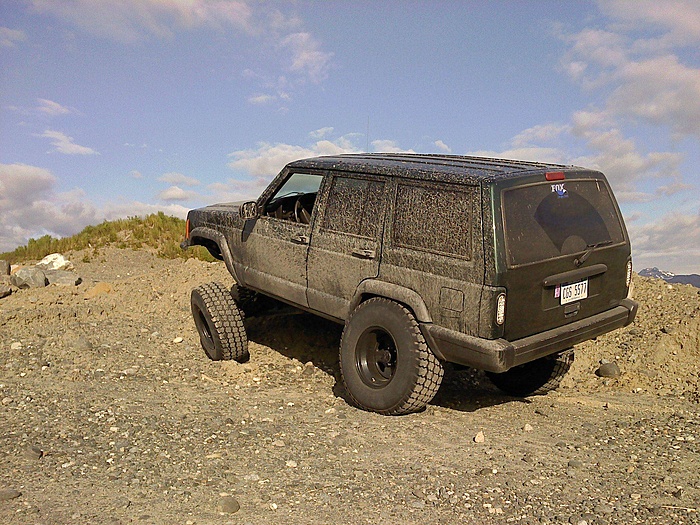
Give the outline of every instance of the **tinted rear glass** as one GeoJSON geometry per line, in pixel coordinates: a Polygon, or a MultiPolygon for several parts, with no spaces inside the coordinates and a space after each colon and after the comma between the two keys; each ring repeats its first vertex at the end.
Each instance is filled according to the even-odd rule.
{"type": "Polygon", "coordinates": [[[526,264],[584,251],[589,246],[600,243],[618,243],[624,241],[623,229],[607,185],[603,181],[591,180],[567,180],[554,184],[550,182],[508,189],[503,192],[502,199],[507,254],[509,266],[526,264]]]}

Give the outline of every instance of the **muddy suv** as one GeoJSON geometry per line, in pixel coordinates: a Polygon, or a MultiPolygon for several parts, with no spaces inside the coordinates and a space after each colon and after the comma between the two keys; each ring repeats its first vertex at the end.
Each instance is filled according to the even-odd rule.
{"type": "Polygon", "coordinates": [[[218,283],[204,284],[191,293],[192,312],[204,348],[210,359],[248,359],[247,340],[243,320],[245,313],[256,314],[272,299],[344,324],[340,347],[340,370],[350,398],[357,406],[384,414],[400,414],[420,410],[434,397],[441,383],[445,361],[482,369],[499,388],[514,396],[541,394],[557,386],[573,361],[573,345],[632,323],[638,305],[628,297],[632,273],[629,238],[608,182],[602,173],[578,167],[470,157],[436,155],[362,154],[312,158],[289,163],[255,202],[216,205],[189,211],[184,246],[202,245],[224,262],[237,283],[230,289],[218,283]]]}

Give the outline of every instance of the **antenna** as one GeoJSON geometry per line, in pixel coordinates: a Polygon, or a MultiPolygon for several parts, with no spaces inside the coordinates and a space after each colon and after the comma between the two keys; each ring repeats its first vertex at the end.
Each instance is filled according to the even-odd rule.
{"type": "Polygon", "coordinates": [[[366,141],[366,152],[369,153],[369,138],[370,122],[370,118],[368,114],[367,120],[367,124],[366,141]]]}

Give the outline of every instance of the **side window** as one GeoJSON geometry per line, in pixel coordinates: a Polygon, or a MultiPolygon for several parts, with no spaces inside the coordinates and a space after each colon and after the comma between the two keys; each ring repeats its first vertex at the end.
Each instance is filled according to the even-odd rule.
{"type": "Polygon", "coordinates": [[[317,174],[305,173],[293,173],[272,196],[265,205],[264,215],[294,222],[306,224],[310,223],[318,191],[323,177],[317,174]]]}
{"type": "Polygon", "coordinates": [[[416,250],[459,257],[467,260],[471,259],[472,217],[473,202],[477,194],[476,188],[450,185],[434,185],[422,186],[399,182],[394,215],[392,242],[394,246],[416,250]]]}
{"type": "Polygon", "coordinates": [[[322,225],[322,229],[368,238],[375,238],[378,233],[380,218],[383,217],[382,198],[384,183],[380,181],[345,177],[334,177],[329,192],[324,219],[322,225]]]}

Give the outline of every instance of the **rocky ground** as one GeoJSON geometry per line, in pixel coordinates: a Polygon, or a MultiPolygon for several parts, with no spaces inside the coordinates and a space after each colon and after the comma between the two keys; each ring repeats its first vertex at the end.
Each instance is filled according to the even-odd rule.
{"type": "Polygon", "coordinates": [[[338,377],[337,350],[341,327],[305,314],[284,316],[251,324],[251,360],[244,364],[208,361],[201,349],[189,311],[189,291],[198,284],[214,280],[232,283],[222,264],[159,259],[144,251],[106,249],[68,255],[83,283],[17,291],[0,300],[0,524],[128,524],[362,523],[587,524],[700,524],[700,350],[699,346],[700,298],[697,288],[636,277],[635,296],[642,303],[636,324],[578,347],[575,365],[557,393],[521,400],[500,394],[481,373],[450,369],[434,402],[422,413],[399,417],[384,417],[355,409],[346,402],[338,377]],[[594,373],[602,362],[617,363],[621,377],[601,378],[594,373]]]}

